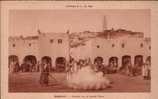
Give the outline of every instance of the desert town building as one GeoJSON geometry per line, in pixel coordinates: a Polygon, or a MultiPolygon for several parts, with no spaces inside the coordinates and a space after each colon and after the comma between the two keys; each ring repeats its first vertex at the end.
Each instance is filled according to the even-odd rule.
{"type": "Polygon", "coordinates": [[[103,64],[108,65],[111,61],[115,60],[117,65],[119,67],[123,66],[124,62],[128,60],[131,61],[131,64],[142,64],[144,63],[146,59],[150,59],[151,41],[150,38],[144,38],[144,37],[143,33],[137,32],[128,31],[123,29],[120,29],[116,30],[112,29],[110,30],[106,30],[103,32],[93,32],[87,31],[79,33],[45,33],[38,31],[39,32],[37,36],[21,37],[23,36],[15,37],[9,37],[9,57],[14,57],[16,56],[19,60],[20,65],[25,59],[30,57],[34,57],[36,63],[41,60],[42,57],[49,57],[51,62],[52,62],[52,67],[57,68],[57,64],[60,63],[64,63],[64,66],[66,66],[66,61],[69,61],[70,56],[77,60],[82,59],[90,58],[90,60],[94,63],[97,58],[102,60],[103,64]]]}

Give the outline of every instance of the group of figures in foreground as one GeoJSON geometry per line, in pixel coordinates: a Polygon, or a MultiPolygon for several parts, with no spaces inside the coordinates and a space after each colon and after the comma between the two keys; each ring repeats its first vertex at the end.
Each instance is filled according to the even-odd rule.
{"type": "MultiPolygon", "coordinates": [[[[84,61],[84,60],[79,62],[71,58],[69,64],[67,65],[66,72],[66,83],[68,87],[75,89],[81,89],[85,90],[94,89],[104,89],[108,87],[112,87],[112,82],[114,81],[110,81],[106,76],[107,73],[112,72],[117,72],[126,74],[129,76],[137,76],[140,72],[144,79],[150,79],[150,62],[148,61],[141,66],[141,68],[136,68],[131,66],[130,62],[127,62],[126,66],[123,69],[121,68],[118,69],[117,67],[113,66],[113,68],[105,68],[103,64],[99,61],[95,64],[91,64],[93,63],[89,60],[84,61]]],[[[49,81],[50,71],[51,65],[47,59],[43,59],[41,64],[41,68],[40,83],[43,86],[48,86],[49,81]]]]}

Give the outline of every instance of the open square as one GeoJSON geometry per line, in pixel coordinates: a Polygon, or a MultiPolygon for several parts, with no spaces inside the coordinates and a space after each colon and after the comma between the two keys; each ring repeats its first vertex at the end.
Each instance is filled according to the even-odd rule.
{"type": "Polygon", "coordinates": [[[107,88],[103,90],[76,90],[69,88],[65,85],[66,79],[66,74],[64,73],[51,73],[51,74],[57,81],[53,80],[55,79],[50,78],[50,81],[49,86],[45,87],[42,87],[39,83],[39,73],[18,73],[9,76],[9,92],[150,92],[150,80],[143,80],[143,78],[139,76],[135,77],[131,77],[119,74],[108,74],[107,77],[112,81],[111,88],[107,88]]]}

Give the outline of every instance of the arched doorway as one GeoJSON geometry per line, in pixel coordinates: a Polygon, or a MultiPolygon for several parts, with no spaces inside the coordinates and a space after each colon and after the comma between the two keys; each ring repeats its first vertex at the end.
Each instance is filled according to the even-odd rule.
{"type": "Polygon", "coordinates": [[[104,72],[103,59],[102,57],[97,57],[94,59],[95,69],[98,71],[103,71],[104,72]]]}
{"type": "Polygon", "coordinates": [[[142,70],[143,60],[143,56],[141,55],[136,55],[134,59],[134,64],[133,71],[135,74],[136,75],[141,75],[142,74],[142,70]]]}
{"type": "Polygon", "coordinates": [[[57,57],[56,60],[55,65],[56,63],[56,71],[60,72],[64,72],[66,68],[66,59],[63,57],[57,57]]]}
{"type": "Polygon", "coordinates": [[[103,62],[103,58],[99,56],[94,59],[94,64],[102,64],[103,62]]]}
{"type": "Polygon", "coordinates": [[[52,61],[51,57],[47,56],[43,56],[45,57],[42,57],[41,61],[43,64],[44,59],[45,60],[52,65],[52,61]]]}
{"type": "Polygon", "coordinates": [[[122,56],[122,67],[119,69],[125,69],[128,64],[131,64],[131,56],[127,55],[123,55],[125,56],[122,56]]]}
{"type": "Polygon", "coordinates": [[[141,67],[143,64],[143,56],[141,55],[136,55],[134,61],[134,65],[138,67],[141,67]]]}
{"type": "Polygon", "coordinates": [[[52,61],[51,57],[47,56],[43,56],[41,59],[41,63],[43,64],[44,62],[48,62],[46,63],[50,64],[50,71],[54,70],[52,68],[52,61]]]}
{"type": "Polygon", "coordinates": [[[8,58],[8,64],[9,66],[12,61],[16,61],[19,62],[18,56],[14,55],[10,55],[8,58]]]}
{"type": "Polygon", "coordinates": [[[9,72],[18,72],[20,69],[18,56],[14,55],[10,55],[8,58],[8,62],[9,72]]]}
{"type": "Polygon", "coordinates": [[[33,55],[28,55],[24,57],[22,66],[21,67],[23,72],[30,72],[35,71],[36,67],[37,61],[36,57],[33,55]]]}
{"type": "Polygon", "coordinates": [[[107,66],[106,69],[107,73],[116,73],[117,72],[118,62],[118,58],[116,57],[110,57],[109,60],[108,68],[107,66]]]}
{"type": "Polygon", "coordinates": [[[146,62],[150,63],[148,64],[151,65],[151,56],[149,56],[146,58],[146,62]]]}
{"type": "Polygon", "coordinates": [[[118,58],[116,57],[110,57],[109,60],[109,65],[111,66],[112,64],[112,67],[118,67],[118,58]]]}

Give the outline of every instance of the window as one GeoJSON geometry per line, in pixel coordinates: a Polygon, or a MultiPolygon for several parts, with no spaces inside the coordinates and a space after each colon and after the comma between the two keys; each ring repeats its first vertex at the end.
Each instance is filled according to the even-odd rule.
{"type": "Polygon", "coordinates": [[[140,45],[141,49],[143,47],[143,43],[141,43],[140,45]]]}
{"type": "Polygon", "coordinates": [[[97,48],[100,48],[99,44],[98,46],[97,44],[97,48]]]}
{"type": "Polygon", "coordinates": [[[124,42],[121,46],[123,49],[125,46],[124,42]]]}
{"type": "Polygon", "coordinates": [[[115,47],[115,44],[112,44],[112,47],[115,47]]]}
{"type": "Polygon", "coordinates": [[[14,47],[15,47],[15,44],[11,45],[14,47]]]}
{"type": "Polygon", "coordinates": [[[58,43],[61,44],[62,43],[62,39],[58,39],[58,43]]]}
{"type": "Polygon", "coordinates": [[[52,39],[50,39],[50,43],[53,43],[55,41],[52,39]]]}
{"type": "Polygon", "coordinates": [[[31,43],[29,43],[29,46],[31,46],[31,43]]]}

